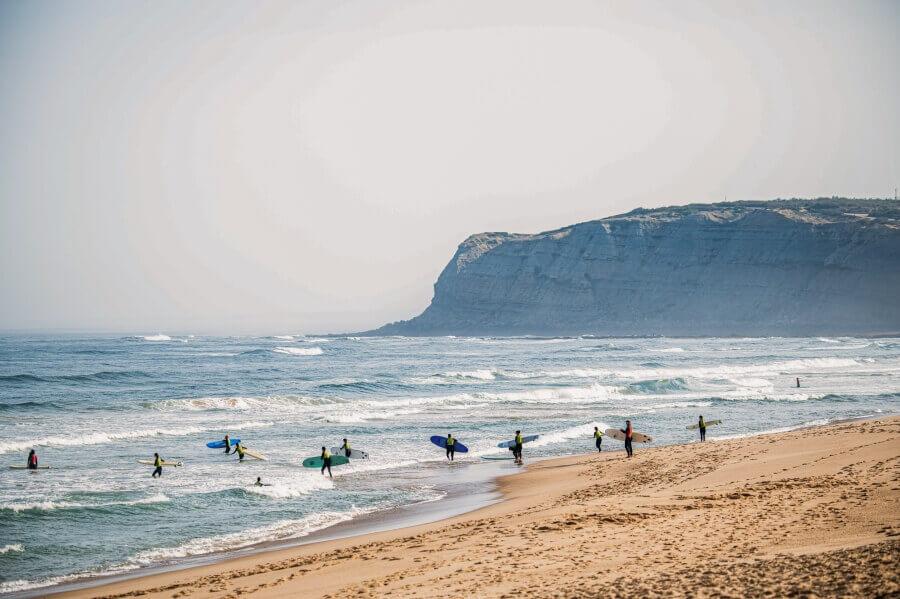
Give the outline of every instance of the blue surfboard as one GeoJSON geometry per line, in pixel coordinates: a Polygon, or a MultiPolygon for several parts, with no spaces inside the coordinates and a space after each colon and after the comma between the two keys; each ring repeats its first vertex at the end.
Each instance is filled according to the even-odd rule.
{"type": "MultiPolygon", "coordinates": [[[[207,447],[216,449],[217,448],[225,448],[224,440],[219,440],[221,441],[210,442],[206,444],[207,447]]],[[[235,444],[240,442],[240,439],[230,439],[232,446],[235,444]]]]}
{"type": "MultiPolygon", "coordinates": [[[[512,440],[500,443],[497,446],[501,448],[507,448],[512,447],[516,445],[515,440],[512,440]]],[[[533,441],[539,438],[539,435],[531,435],[522,438],[523,444],[533,441]]]]}
{"type": "MultiPolygon", "coordinates": [[[[430,437],[431,442],[438,446],[442,448],[446,448],[446,437],[440,436],[435,435],[435,436],[430,437]]],[[[454,447],[455,445],[455,452],[460,453],[466,453],[470,450],[458,440],[455,440],[454,447]]]]}

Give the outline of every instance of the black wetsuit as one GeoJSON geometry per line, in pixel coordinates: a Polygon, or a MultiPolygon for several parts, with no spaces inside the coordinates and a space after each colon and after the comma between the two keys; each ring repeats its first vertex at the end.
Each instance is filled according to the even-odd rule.
{"type": "Polygon", "coordinates": [[[453,462],[455,453],[455,440],[449,438],[446,443],[446,457],[453,462]]]}
{"type": "Polygon", "coordinates": [[[619,429],[626,435],[625,442],[625,447],[628,457],[631,457],[633,455],[632,444],[632,439],[631,430],[627,431],[622,429],[619,429]]]}
{"type": "Polygon", "coordinates": [[[602,435],[600,434],[596,434],[595,437],[595,443],[596,447],[598,450],[598,452],[602,452],[602,435]]]}
{"type": "Polygon", "coordinates": [[[699,423],[700,438],[701,442],[705,441],[706,428],[704,420],[700,419],[698,425],[699,423]]]}
{"type": "Polygon", "coordinates": [[[516,442],[514,448],[514,456],[516,460],[522,460],[522,448],[521,435],[517,435],[515,440],[516,442]]]}
{"type": "Polygon", "coordinates": [[[323,451],[321,456],[320,456],[323,460],[323,465],[320,472],[324,475],[326,468],[328,469],[329,476],[333,477],[331,470],[331,457],[329,452],[323,451]]]}
{"type": "Polygon", "coordinates": [[[156,477],[161,477],[163,468],[162,467],[162,462],[163,462],[162,458],[156,457],[154,464],[156,467],[151,476],[155,478],[156,477]]]}
{"type": "Polygon", "coordinates": [[[351,449],[349,443],[345,443],[343,448],[345,453],[345,456],[349,459],[351,455],[351,449]]]}

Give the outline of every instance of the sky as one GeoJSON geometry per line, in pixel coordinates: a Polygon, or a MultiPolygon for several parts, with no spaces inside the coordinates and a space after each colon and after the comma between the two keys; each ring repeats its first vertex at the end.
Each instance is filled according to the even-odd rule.
{"type": "Polygon", "coordinates": [[[889,197],[900,178],[900,1],[724,1],[332,0],[328,1],[0,1],[0,330],[206,334],[283,334],[357,331],[417,315],[428,305],[437,276],[466,236],[483,231],[537,232],[646,207],[703,202],[822,196],[889,197]]]}

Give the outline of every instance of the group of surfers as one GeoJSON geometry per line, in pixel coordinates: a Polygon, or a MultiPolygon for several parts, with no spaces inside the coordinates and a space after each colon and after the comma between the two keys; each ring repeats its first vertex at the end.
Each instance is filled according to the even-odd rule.
{"type": "MultiPolygon", "coordinates": [[[[229,435],[225,435],[223,441],[226,455],[237,454],[239,461],[243,461],[245,457],[245,449],[239,440],[232,444],[229,435]]],[[[630,420],[625,420],[625,428],[619,429],[624,435],[626,457],[633,457],[632,441],[633,433],[633,428],[630,420]]],[[[509,447],[516,463],[521,464],[522,460],[523,437],[520,430],[515,431],[514,444],[509,447]]],[[[321,449],[320,459],[322,460],[321,475],[327,470],[329,476],[333,478],[331,470],[332,455],[324,445],[321,449]]],[[[447,460],[454,461],[456,440],[449,432],[445,442],[447,460]]],[[[164,460],[158,453],[154,453],[154,468],[151,478],[157,478],[162,476],[164,460]]],[[[35,450],[31,448],[27,460],[27,468],[36,470],[38,466],[38,460],[35,450]]],[[[602,452],[602,438],[604,434],[595,425],[593,435],[598,452],[602,452]]],[[[705,441],[706,427],[704,417],[700,414],[698,422],[701,442],[705,441]]],[[[351,454],[351,448],[348,439],[344,437],[341,449],[348,459],[351,454]]],[[[268,486],[258,477],[253,486],[268,486]]]]}

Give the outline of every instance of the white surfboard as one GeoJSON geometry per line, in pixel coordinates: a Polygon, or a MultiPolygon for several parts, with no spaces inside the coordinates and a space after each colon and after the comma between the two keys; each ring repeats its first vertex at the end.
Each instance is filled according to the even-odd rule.
{"type": "MultiPolygon", "coordinates": [[[[160,465],[164,466],[168,466],[179,467],[183,466],[183,462],[175,462],[165,461],[160,465]]],[[[156,464],[153,460],[137,460],[138,463],[141,464],[153,466],[156,464]]]]}
{"type": "Polygon", "coordinates": [[[245,448],[244,449],[244,454],[259,460],[266,461],[268,460],[268,458],[252,450],[245,448]]]}
{"type": "MultiPolygon", "coordinates": [[[[30,469],[26,466],[20,465],[12,465],[8,467],[11,469],[19,469],[23,470],[30,469]]],[[[44,465],[46,466],[39,466],[35,469],[50,469],[53,467],[49,466],[44,465]]]]}
{"type": "MultiPolygon", "coordinates": [[[[711,420],[713,421],[708,421],[704,423],[707,427],[720,424],[723,420],[711,420]]],[[[686,427],[687,430],[698,430],[699,428],[699,424],[694,424],[686,427]]]]}
{"type": "MultiPolygon", "coordinates": [[[[625,435],[621,430],[609,428],[604,431],[605,435],[613,439],[625,442],[625,435]]],[[[653,441],[653,438],[647,435],[633,431],[632,436],[632,442],[637,443],[649,443],[653,441]]]]}
{"type": "MultiPolygon", "coordinates": [[[[367,452],[351,448],[349,457],[351,459],[368,459],[369,456],[367,452]]],[[[341,447],[331,447],[330,451],[332,455],[338,455],[345,456],[345,450],[341,447]]]]}

